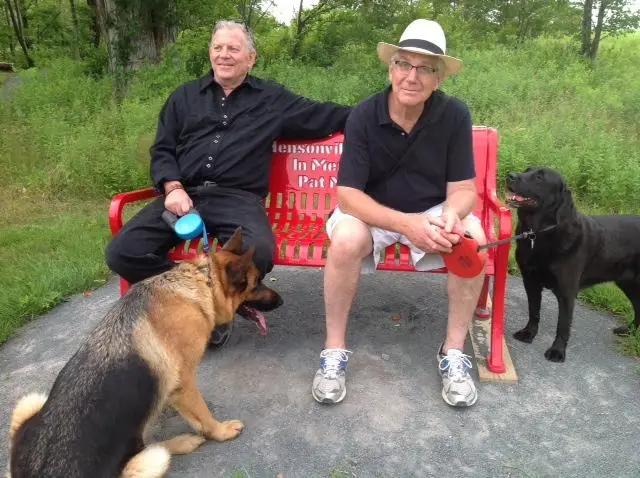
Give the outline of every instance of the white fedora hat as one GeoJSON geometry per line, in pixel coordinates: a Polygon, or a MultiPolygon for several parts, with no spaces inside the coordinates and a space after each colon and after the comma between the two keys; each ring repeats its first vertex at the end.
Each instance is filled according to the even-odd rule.
{"type": "Polygon", "coordinates": [[[445,67],[444,77],[452,75],[460,71],[463,67],[463,63],[460,59],[446,55],[446,41],[444,32],[441,26],[435,21],[423,19],[417,19],[410,23],[406,28],[401,36],[399,44],[395,45],[383,42],[379,42],[377,46],[377,52],[379,57],[385,64],[389,64],[391,57],[399,50],[437,57],[443,60],[445,67]]]}

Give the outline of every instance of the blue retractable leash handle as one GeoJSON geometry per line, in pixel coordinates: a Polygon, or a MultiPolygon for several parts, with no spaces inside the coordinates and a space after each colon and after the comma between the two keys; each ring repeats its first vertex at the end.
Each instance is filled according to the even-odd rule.
{"type": "Polygon", "coordinates": [[[193,239],[202,234],[203,238],[203,248],[205,253],[209,252],[208,238],[204,222],[196,209],[193,208],[188,211],[188,213],[178,218],[175,214],[168,210],[165,210],[162,214],[163,219],[174,231],[179,238],[185,240],[193,239]]]}

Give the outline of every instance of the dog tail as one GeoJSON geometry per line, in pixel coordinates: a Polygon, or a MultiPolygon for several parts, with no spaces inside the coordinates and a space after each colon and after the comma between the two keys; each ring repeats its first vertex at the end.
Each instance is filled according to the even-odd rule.
{"type": "Polygon", "coordinates": [[[170,461],[170,452],[163,446],[156,444],[146,448],[129,460],[122,472],[121,478],[161,478],[167,473],[170,461]]]}
{"type": "Polygon", "coordinates": [[[38,393],[32,393],[21,398],[16,405],[12,415],[9,431],[9,443],[11,444],[16,433],[23,424],[41,410],[47,399],[46,395],[38,393]]]}
{"type": "Polygon", "coordinates": [[[121,478],[161,478],[168,470],[170,461],[170,457],[173,453],[178,455],[191,453],[207,440],[203,436],[194,434],[183,434],[159,443],[157,443],[149,446],[129,460],[121,474],[121,478]]]}

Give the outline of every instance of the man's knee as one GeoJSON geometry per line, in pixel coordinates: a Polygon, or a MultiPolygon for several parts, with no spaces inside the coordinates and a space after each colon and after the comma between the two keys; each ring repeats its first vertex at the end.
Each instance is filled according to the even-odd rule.
{"type": "Polygon", "coordinates": [[[344,218],[337,223],[331,232],[330,243],[328,254],[330,254],[332,258],[342,262],[362,259],[371,253],[373,248],[373,240],[369,228],[364,224],[357,220],[349,218],[344,218]]]}
{"type": "Polygon", "coordinates": [[[483,245],[487,243],[486,235],[481,225],[480,221],[474,216],[468,215],[462,221],[462,226],[465,231],[469,232],[479,245],[483,245]]]}
{"type": "Polygon", "coordinates": [[[105,250],[105,261],[110,270],[121,276],[125,273],[128,268],[126,266],[126,261],[122,254],[123,248],[121,245],[121,241],[119,236],[115,236],[107,246],[105,250]]]}

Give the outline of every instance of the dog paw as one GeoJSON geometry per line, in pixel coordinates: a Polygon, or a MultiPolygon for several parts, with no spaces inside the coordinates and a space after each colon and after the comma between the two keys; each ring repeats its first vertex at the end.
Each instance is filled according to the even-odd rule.
{"type": "Polygon", "coordinates": [[[565,360],[565,352],[564,350],[560,350],[553,347],[550,347],[544,354],[545,358],[550,361],[555,362],[564,362],[565,360]]]}
{"type": "Polygon", "coordinates": [[[518,340],[525,343],[532,343],[534,338],[535,338],[536,334],[532,332],[528,329],[527,328],[523,328],[513,334],[513,337],[518,340]]]}
{"type": "Polygon", "coordinates": [[[221,422],[213,434],[211,434],[211,438],[217,441],[225,441],[233,439],[237,437],[240,433],[244,427],[244,425],[241,421],[237,420],[231,420],[229,421],[221,422]]]}

